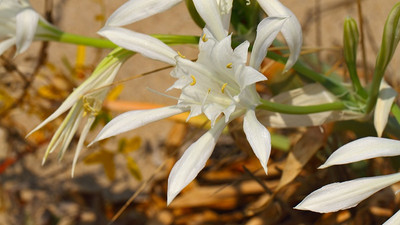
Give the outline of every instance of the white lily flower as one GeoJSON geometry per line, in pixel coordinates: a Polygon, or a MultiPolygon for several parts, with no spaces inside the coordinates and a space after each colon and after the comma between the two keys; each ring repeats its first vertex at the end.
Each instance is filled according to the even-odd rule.
{"type": "MultiPolygon", "coordinates": [[[[169,180],[168,203],[195,177],[204,166],[214,147],[221,130],[231,120],[244,114],[244,129],[248,140],[266,173],[270,149],[270,136],[268,130],[258,122],[255,116],[254,109],[260,102],[254,84],[267,79],[253,67],[246,65],[249,42],[244,42],[233,51],[231,47],[231,37],[227,36],[219,42],[206,28],[199,44],[200,51],[197,62],[193,62],[183,58],[176,53],[173,58],[176,66],[171,75],[178,79],[171,88],[181,89],[182,92],[177,105],[159,109],[131,112],[120,115],[107,124],[95,140],[96,141],[142,126],[148,123],[186,111],[190,111],[189,118],[204,113],[212,123],[213,128],[189,148],[175,166],[169,180]],[[186,157],[185,154],[198,156],[200,157],[186,157]],[[206,151],[210,154],[202,154],[206,151]]],[[[171,60],[165,60],[165,57],[171,57],[169,47],[165,45],[160,45],[159,41],[149,36],[133,35],[128,38],[125,32],[118,33],[114,28],[103,28],[100,34],[109,38],[118,45],[137,51],[154,59],[158,59],[168,63],[171,60]],[[146,49],[141,44],[152,46],[151,42],[160,47],[156,52],[152,48],[146,49]]],[[[287,18],[270,17],[263,20],[262,26],[268,24],[276,30],[270,30],[269,36],[264,32],[257,36],[260,42],[267,42],[260,45],[267,48],[287,18]]],[[[264,57],[264,54],[252,54],[252,57],[264,57]]],[[[266,52],[266,48],[257,50],[266,52]]],[[[258,62],[259,58],[251,62],[258,62]]]]}
{"type": "MultiPolygon", "coordinates": [[[[301,210],[308,210],[322,213],[333,212],[354,207],[363,200],[380,190],[400,181],[400,173],[393,174],[365,178],[361,178],[349,181],[338,183],[333,183],[325,186],[313,192],[309,195],[299,204],[294,208],[301,210]]],[[[325,168],[334,165],[346,164],[376,157],[396,156],[400,155],[400,141],[382,138],[372,137],[366,137],[349,143],[336,150],[320,168],[325,168]]],[[[385,224],[398,224],[400,221],[400,213],[398,212],[388,220],[385,224]]]]}
{"type": "Polygon", "coordinates": [[[377,101],[374,112],[374,126],[379,137],[381,137],[384,130],[386,126],[391,109],[393,103],[397,95],[397,91],[395,90],[388,84],[383,80],[382,79],[380,86],[380,88],[377,101]]]}
{"type": "MultiPolygon", "coordinates": [[[[255,83],[267,79],[258,70],[262,61],[265,57],[268,48],[288,19],[288,16],[266,18],[258,25],[255,46],[251,55],[249,66],[246,65],[249,46],[249,42],[245,41],[233,50],[231,46],[231,36],[227,36],[232,4],[232,0],[209,0],[203,1],[195,0],[194,4],[200,15],[206,23],[206,27],[200,40],[199,47],[200,52],[196,62],[185,59],[180,53],[176,53],[169,47],[153,37],[128,30],[124,28],[106,26],[99,33],[121,47],[134,51],[153,59],[162,61],[176,66],[170,75],[178,79],[169,89],[182,89],[177,105],[157,109],[127,112],[115,118],[107,124],[95,139],[94,142],[98,141],[170,116],[190,110],[189,118],[203,114],[211,121],[212,128],[188,148],[172,169],[168,181],[168,190],[167,203],[169,204],[183,188],[193,180],[204,166],[210,156],[223,129],[230,121],[244,114],[244,121],[243,126],[246,137],[267,174],[267,163],[271,148],[269,131],[255,117],[255,109],[260,103],[260,98],[255,89],[255,83]]],[[[143,11],[152,4],[141,1],[143,11]]],[[[137,21],[136,15],[131,15],[128,21],[137,21]]],[[[119,16],[117,12],[112,21],[119,16]]],[[[140,0],[136,0],[139,5],[140,0]]],[[[125,11],[127,6],[123,6],[125,11]]]]}
{"type": "Polygon", "coordinates": [[[61,160],[77,130],[82,119],[86,116],[88,116],[87,120],[80,135],[73,162],[71,175],[73,176],[78,157],[90,128],[94,121],[97,114],[100,110],[103,102],[109,90],[108,86],[112,83],[119,69],[125,60],[130,57],[133,53],[118,48],[108,55],[98,66],[91,76],[71,93],[69,96],[56,111],[29,133],[28,136],[56,118],[65,112],[70,110],[66,117],[55,133],[47,148],[42,164],[44,164],[48,156],[48,154],[59,148],[60,149],[59,160],[61,160]]]}
{"type": "MultiPolygon", "coordinates": [[[[0,44],[0,55],[9,48],[14,45],[16,45],[16,55],[17,55],[23,52],[29,47],[33,40],[47,40],[46,37],[54,33],[48,28],[52,26],[35,11],[31,6],[28,0],[4,0],[0,2],[0,40],[4,40],[0,44]],[[43,26],[37,25],[41,23],[46,25],[47,29],[43,26]]],[[[53,27],[53,32],[57,28],[53,27]]]]}
{"type": "MultiPolygon", "coordinates": [[[[259,3],[263,10],[271,17],[288,18],[286,23],[280,29],[288,45],[291,54],[290,55],[285,67],[284,72],[290,69],[298,59],[301,50],[302,40],[302,34],[301,25],[294,14],[278,0],[258,0],[259,3]]],[[[105,27],[107,30],[111,27],[118,27],[133,23],[153,15],[164,11],[172,7],[183,0],[129,0],[114,12],[107,21],[105,27]]],[[[206,23],[206,27],[212,34],[219,41],[226,37],[229,29],[233,0],[192,0],[199,14],[206,23]]],[[[261,30],[259,25],[257,35],[269,27],[265,26],[261,30]]],[[[263,52],[257,52],[258,54],[262,53],[266,53],[266,49],[262,48],[263,52]]],[[[254,47],[253,51],[258,49],[254,47]]],[[[261,45],[262,42],[256,43],[261,45]]],[[[114,42],[109,36],[108,38],[114,42]]],[[[269,31],[264,32],[269,34],[269,31]]],[[[266,47],[264,46],[257,46],[260,47],[266,47]]]]}

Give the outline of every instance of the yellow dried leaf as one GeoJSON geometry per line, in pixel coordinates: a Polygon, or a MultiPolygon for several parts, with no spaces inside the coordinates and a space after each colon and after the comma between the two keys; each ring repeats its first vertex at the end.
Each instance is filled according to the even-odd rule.
{"type": "Polygon", "coordinates": [[[134,159],[130,157],[128,157],[126,158],[127,162],[127,167],[129,171],[132,175],[133,176],[138,180],[141,181],[142,179],[142,175],[139,167],[134,159]]]}
{"type": "Polygon", "coordinates": [[[292,151],[288,155],[278,189],[288,184],[296,178],[301,171],[304,166],[319,149],[324,145],[325,139],[323,134],[318,127],[310,128],[303,136],[294,146],[292,151]]]}
{"type": "Polygon", "coordinates": [[[63,95],[59,93],[61,92],[57,90],[52,86],[45,85],[47,86],[43,86],[38,89],[38,93],[41,97],[52,100],[59,100],[63,98],[63,95]]]}
{"type": "Polygon", "coordinates": [[[107,97],[107,100],[112,101],[112,100],[116,100],[119,96],[124,88],[124,85],[120,84],[121,85],[118,85],[112,89],[109,93],[107,97]]]}
{"type": "Polygon", "coordinates": [[[115,177],[116,170],[115,166],[114,157],[115,153],[112,152],[107,150],[100,150],[89,155],[84,159],[84,163],[89,165],[90,164],[102,164],[102,165],[109,180],[113,180],[115,177]]]}
{"type": "Polygon", "coordinates": [[[126,138],[121,139],[119,145],[118,152],[125,154],[127,154],[136,150],[139,149],[142,143],[142,141],[140,137],[136,136],[130,139],[124,139],[126,138]]]}

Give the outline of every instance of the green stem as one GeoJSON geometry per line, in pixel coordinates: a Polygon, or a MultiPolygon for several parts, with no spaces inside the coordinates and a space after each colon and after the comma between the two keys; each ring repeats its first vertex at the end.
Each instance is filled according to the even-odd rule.
{"type": "Polygon", "coordinates": [[[359,79],[355,65],[356,64],[347,64],[347,66],[350,76],[352,83],[353,88],[356,93],[361,97],[364,99],[367,99],[368,95],[364,88],[362,86],[359,79]]]}
{"type": "MultiPolygon", "coordinates": [[[[64,32],[53,26],[45,23],[40,23],[40,26],[51,32],[44,34],[38,35],[38,39],[48,40],[52,40],[64,43],[68,43],[78,45],[82,45],[94,47],[99,48],[114,48],[118,47],[117,45],[108,40],[99,38],[90,37],[64,32]]],[[[198,36],[180,35],[155,34],[150,36],[152,36],[160,40],[168,45],[181,44],[196,44],[200,41],[198,36]]]]}
{"type": "Polygon", "coordinates": [[[371,83],[371,87],[369,91],[368,100],[367,98],[366,112],[369,113],[374,108],[378,97],[380,85],[386,68],[383,69],[383,71],[377,67],[376,66],[374,72],[373,76],[373,80],[371,83]]]}
{"type": "MultiPolygon", "coordinates": [[[[340,99],[354,101],[353,97],[350,95],[349,90],[339,83],[328,77],[324,76],[324,75],[314,71],[308,67],[300,61],[298,61],[293,67],[294,70],[298,72],[305,77],[319,83],[329,90],[332,93],[340,99]]],[[[272,59],[278,62],[285,64],[287,60],[288,59],[276,53],[272,52],[268,52],[267,57],[272,59]]]]}
{"type": "Polygon", "coordinates": [[[308,114],[321,112],[339,110],[343,110],[347,108],[343,102],[336,102],[323,104],[319,105],[301,106],[288,105],[279,103],[271,102],[264,99],[261,99],[261,104],[256,108],[260,109],[276,112],[288,114],[308,114]]]}

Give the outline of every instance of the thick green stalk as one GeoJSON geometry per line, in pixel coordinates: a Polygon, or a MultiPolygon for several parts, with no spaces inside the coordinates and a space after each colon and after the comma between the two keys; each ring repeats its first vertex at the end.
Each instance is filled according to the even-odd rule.
{"type": "Polygon", "coordinates": [[[397,3],[391,10],[385,23],[382,40],[381,47],[378,53],[371,88],[369,93],[369,97],[367,101],[367,105],[366,112],[372,111],[375,106],[378,96],[380,84],[385,72],[387,67],[391,60],[395,51],[400,40],[400,3],[397,3]]]}
{"type": "MultiPolygon", "coordinates": [[[[330,78],[312,70],[300,61],[298,61],[293,67],[293,69],[305,77],[319,83],[329,90],[332,93],[339,98],[343,100],[347,100],[354,101],[353,97],[350,94],[348,89],[338,82],[337,82],[330,78]]],[[[278,62],[285,64],[287,60],[287,58],[273,52],[268,52],[267,57],[272,59],[278,62]]]]}
{"type": "Polygon", "coordinates": [[[301,106],[288,105],[279,103],[271,102],[264,99],[261,99],[261,104],[256,108],[260,109],[276,112],[288,114],[309,114],[321,112],[339,110],[343,110],[347,108],[343,102],[336,102],[323,104],[319,105],[301,106]]]}

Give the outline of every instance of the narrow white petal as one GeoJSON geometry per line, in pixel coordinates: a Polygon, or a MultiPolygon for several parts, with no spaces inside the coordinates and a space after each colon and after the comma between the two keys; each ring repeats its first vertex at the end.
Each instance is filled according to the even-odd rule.
{"type": "Polygon", "coordinates": [[[381,137],[384,130],[386,126],[391,109],[393,103],[397,95],[397,91],[392,88],[383,80],[382,80],[378,97],[374,113],[374,125],[376,130],[379,137],[381,137]]]}
{"type": "Polygon", "coordinates": [[[132,130],[145,125],[152,122],[156,121],[187,111],[186,109],[173,106],[166,107],[148,110],[139,110],[126,112],[120,115],[113,119],[108,123],[106,125],[100,132],[95,139],[90,145],[96,142],[101,140],[127,131],[132,130]]]}
{"type": "Polygon", "coordinates": [[[76,148],[74,157],[72,165],[71,176],[72,177],[74,177],[75,168],[78,160],[78,158],[83,147],[85,139],[86,139],[87,135],[89,132],[92,125],[96,118],[94,115],[91,115],[86,122],[84,127],[80,135],[78,143],[76,148]]]}
{"type": "Polygon", "coordinates": [[[365,178],[361,178],[349,181],[338,183],[333,183],[325,186],[313,192],[309,195],[299,204],[294,208],[301,210],[308,210],[321,213],[335,212],[336,211],[350,208],[356,206],[360,202],[378,191],[399,181],[400,181],[400,172],[395,174],[365,178]]]}
{"type": "Polygon", "coordinates": [[[145,56],[153,59],[162,61],[175,66],[175,56],[177,56],[177,53],[167,45],[161,41],[155,38],[148,35],[135,32],[124,28],[114,27],[103,27],[98,33],[103,36],[107,38],[111,41],[117,45],[121,47],[132,51],[137,52],[145,56]]]}
{"type": "Polygon", "coordinates": [[[1,42],[0,43],[0,55],[1,55],[8,49],[15,44],[16,44],[16,38],[12,37],[14,38],[10,38],[5,40],[1,42]]]}
{"type": "Polygon", "coordinates": [[[398,211],[383,224],[384,225],[396,225],[400,224],[400,210],[398,211]]]}
{"type": "Polygon", "coordinates": [[[269,131],[257,120],[254,110],[247,110],[244,117],[243,128],[247,139],[255,154],[259,160],[266,174],[267,172],[267,163],[270,155],[271,149],[271,139],[269,131]]]}
{"type": "Polygon", "coordinates": [[[221,17],[224,29],[227,31],[229,30],[231,16],[232,10],[233,0],[216,0],[217,4],[218,4],[221,17]]]}
{"type": "Polygon", "coordinates": [[[240,66],[235,67],[235,77],[238,82],[240,86],[241,91],[242,90],[250,85],[254,84],[261,81],[267,80],[267,78],[261,73],[257,70],[252,67],[247,66],[243,65],[238,65],[240,66]]]}
{"type": "Polygon", "coordinates": [[[260,5],[266,13],[270,16],[284,17],[289,16],[288,21],[284,25],[281,31],[288,45],[290,52],[291,53],[285,67],[284,73],[288,70],[294,65],[298,58],[301,50],[302,40],[302,31],[301,26],[295,15],[286,7],[281,3],[277,0],[258,0],[260,5]]]}
{"type": "Polygon", "coordinates": [[[268,48],[276,37],[278,33],[282,28],[282,27],[288,18],[286,17],[267,17],[261,21],[257,27],[257,33],[252,52],[249,65],[258,70],[262,62],[266,56],[267,50],[268,48]]]}
{"type": "Polygon", "coordinates": [[[16,19],[16,45],[17,49],[16,54],[19,54],[24,51],[29,47],[33,40],[35,35],[36,29],[38,24],[39,16],[34,10],[30,8],[26,8],[17,14],[16,19]]]}
{"type": "Polygon", "coordinates": [[[117,9],[109,18],[106,23],[106,26],[123,26],[146,18],[156,14],[164,11],[172,7],[183,0],[161,0],[163,1],[157,0],[130,0],[117,9]]]}
{"type": "Polygon", "coordinates": [[[193,0],[193,2],[199,14],[205,22],[207,27],[209,30],[217,40],[221,40],[227,36],[227,31],[225,31],[218,6],[216,1],[214,0],[193,0]]]}
{"type": "Polygon", "coordinates": [[[319,167],[320,169],[328,167],[333,165],[337,165],[346,164],[372,158],[378,157],[382,157],[395,156],[400,155],[400,141],[390,139],[374,137],[366,137],[351,142],[341,147],[337,150],[331,154],[331,155],[324,164],[319,167]]]}
{"type": "Polygon", "coordinates": [[[170,204],[174,198],[178,195],[180,191],[190,183],[204,167],[209,157],[210,157],[215,146],[218,138],[226,125],[223,117],[216,124],[216,125],[207,132],[188,148],[174,166],[171,171],[168,180],[168,185],[167,204],[170,204]]]}

